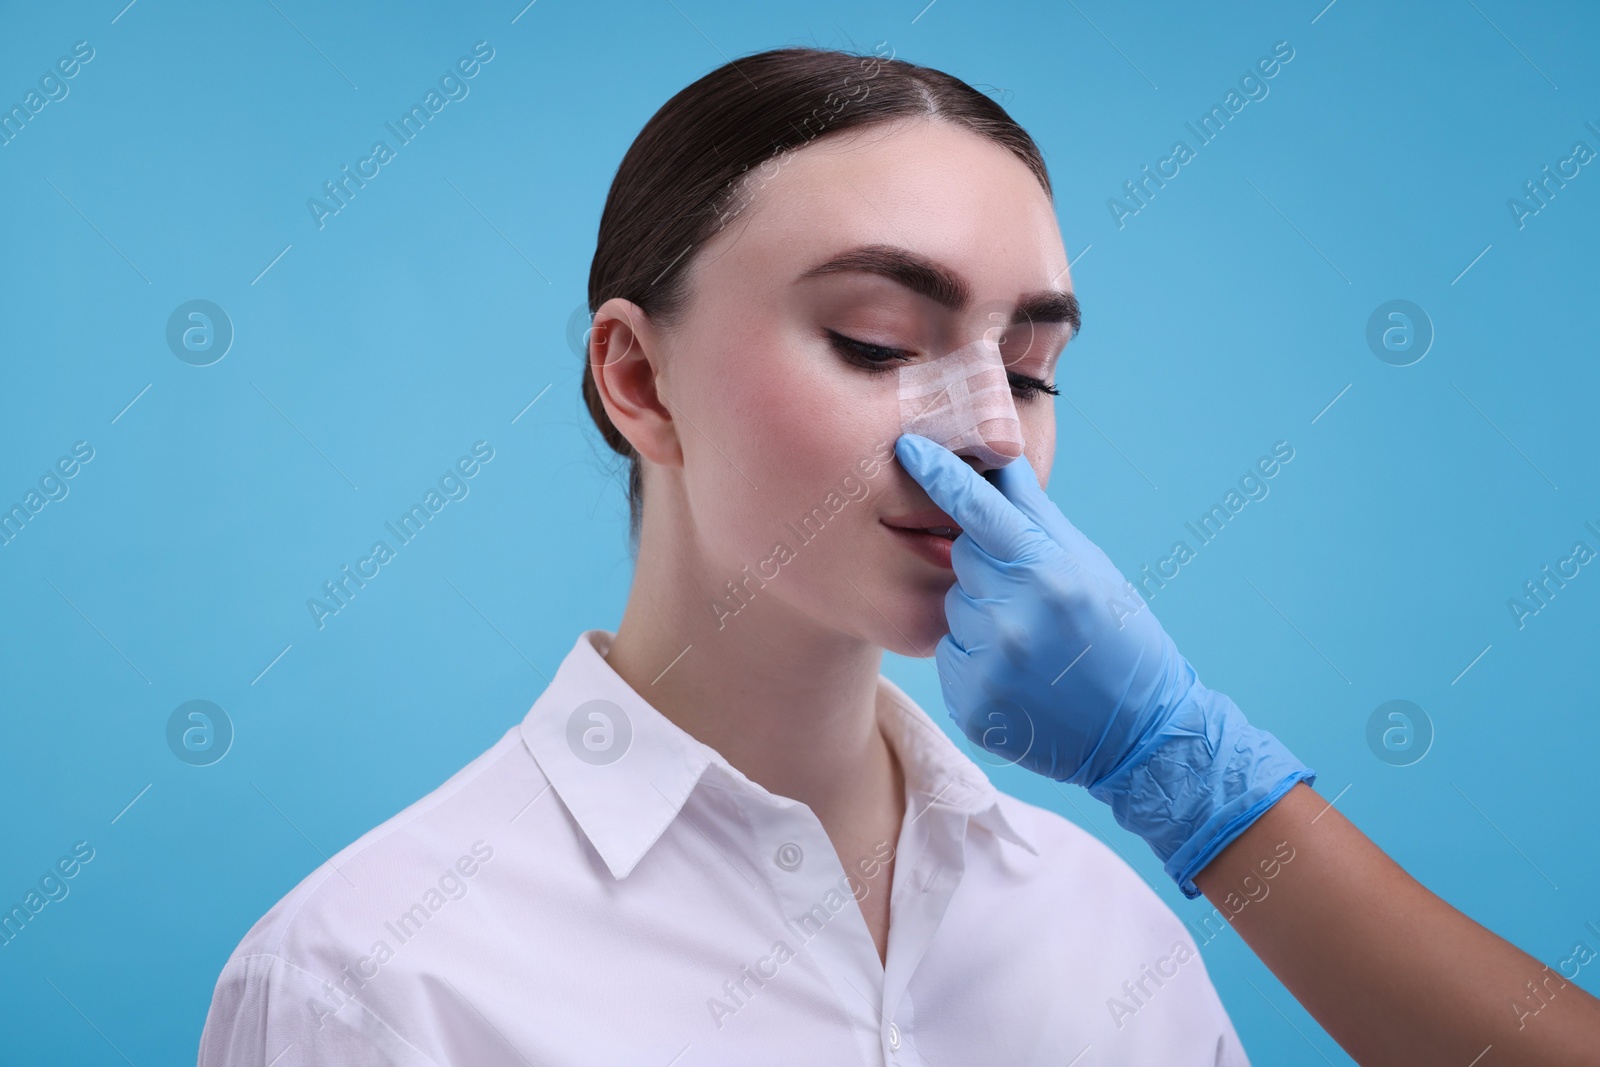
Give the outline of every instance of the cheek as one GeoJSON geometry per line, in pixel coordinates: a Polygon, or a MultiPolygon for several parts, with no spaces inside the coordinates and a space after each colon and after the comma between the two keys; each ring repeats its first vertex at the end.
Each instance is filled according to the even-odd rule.
{"type": "Polygon", "coordinates": [[[731,372],[722,389],[728,408],[715,421],[726,429],[728,457],[750,480],[735,474],[726,503],[720,510],[728,525],[727,532],[747,551],[767,548],[784,533],[784,523],[808,512],[852,474],[859,478],[858,462],[881,453],[880,444],[899,435],[898,392],[894,373],[870,376],[803,351],[775,354],[751,374],[731,372]]]}
{"type": "Polygon", "coordinates": [[[1040,480],[1042,486],[1047,487],[1051,476],[1055,454],[1056,429],[1053,398],[1040,397],[1033,405],[1033,410],[1019,413],[1025,442],[1024,451],[1040,480]]]}

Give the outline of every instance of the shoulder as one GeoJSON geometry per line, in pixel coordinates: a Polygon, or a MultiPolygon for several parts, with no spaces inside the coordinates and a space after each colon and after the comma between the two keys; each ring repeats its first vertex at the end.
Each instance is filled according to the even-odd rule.
{"type": "Polygon", "coordinates": [[[541,794],[547,783],[515,728],[430,793],[366,833],[317,868],[254,923],[229,958],[217,982],[202,1039],[201,1064],[255,1064],[260,1050],[276,1043],[265,1059],[290,1044],[323,1049],[337,1063],[341,1047],[388,1057],[377,1062],[428,1062],[400,1038],[390,1019],[406,1007],[379,993],[401,990],[394,975],[430,961],[443,938],[434,937],[428,949],[401,949],[426,925],[458,926],[480,909],[472,890],[494,879],[497,858],[504,867],[509,835],[532,830],[532,823],[512,825],[519,809],[541,794]]]}
{"type": "MultiPolygon", "coordinates": [[[[1153,947],[1194,940],[1178,913],[1132,864],[1129,849],[1148,851],[1148,846],[1134,837],[1125,844],[1110,843],[1096,833],[1055,812],[1002,792],[998,802],[1005,818],[1038,849],[1036,856],[1000,842],[1007,851],[1023,894],[1040,896],[1043,906],[1070,904],[1073,914],[1089,916],[1104,929],[1120,931],[1123,936],[1153,947]]],[[[1082,804],[1099,804],[1085,794],[1082,804]]]]}
{"type": "MultiPolygon", "coordinates": [[[[1149,886],[1132,866],[1127,855],[1127,845],[1111,845],[1099,833],[1054,811],[1002,791],[997,796],[1002,814],[1037,848],[1041,862],[1059,867],[1066,867],[1096,878],[1110,877],[1120,881],[1132,880],[1149,890],[1149,886]]],[[[1079,816],[1087,823],[1086,806],[1104,806],[1076,786],[1065,786],[1064,799],[1071,803],[1073,792],[1081,794],[1077,807],[1079,816]]],[[[1133,837],[1131,842],[1139,848],[1149,850],[1147,846],[1133,837]]]]}
{"type": "Polygon", "coordinates": [[[475,877],[481,867],[492,865],[496,832],[508,826],[523,790],[530,785],[537,791],[544,779],[514,729],[428,794],[352,842],[307,876],[250,929],[235,954],[271,954],[293,959],[299,952],[359,934],[350,924],[376,914],[386,914],[385,906],[414,896],[444,876],[446,883],[475,877]]]}
{"type": "MultiPolygon", "coordinates": [[[[988,853],[974,896],[961,912],[964,922],[1004,946],[991,961],[977,960],[977,936],[964,938],[963,975],[987,968],[989,987],[1008,990],[1008,995],[1027,999],[1036,987],[1051,991],[1038,1005],[1039,1014],[1072,1013],[1077,1028],[1101,1050],[1118,1055],[1118,1061],[1243,1066],[1249,1063],[1199,949],[1227,925],[1220,917],[1212,930],[1210,905],[1195,914],[1192,927],[1130,861],[1134,849],[1149,853],[1146,843],[1124,834],[1110,841],[1059,814],[1002,792],[997,803],[1010,825],[1036,849],[1036,854],[989,834],[978,848],[988,853]]],[[[1100,803],[1084,794],[1079,808],[1100,803]]]]}

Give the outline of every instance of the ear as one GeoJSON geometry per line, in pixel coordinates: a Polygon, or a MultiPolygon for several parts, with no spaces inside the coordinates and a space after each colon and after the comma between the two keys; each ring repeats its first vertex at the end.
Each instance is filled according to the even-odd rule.
{"type": "Polygon", "coordinates": [[[642,308],[623,298],[610,298],[596,311],[589,333],[588,359],[598,393],[614,426],[632,444],[641,457],[663,466],[681,466],[684,458],[672,416],[661,395],[658,383],[666,352],[663,338],[642,308]]]}

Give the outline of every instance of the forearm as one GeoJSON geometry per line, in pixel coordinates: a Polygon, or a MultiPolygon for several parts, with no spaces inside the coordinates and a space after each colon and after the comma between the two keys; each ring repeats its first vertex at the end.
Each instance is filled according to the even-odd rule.
{"type": "Polygon", "coordinates": [[[1197,888],[1231,920],[1235,930],[1305,1008],[1362,1067],[1385,1065],[1594,1065],[1600,1058],[1600,1002],[1563,976],[1460,913],[1416,881],[1303,781],[1293,788],[1193,878],[1197,888]]]}

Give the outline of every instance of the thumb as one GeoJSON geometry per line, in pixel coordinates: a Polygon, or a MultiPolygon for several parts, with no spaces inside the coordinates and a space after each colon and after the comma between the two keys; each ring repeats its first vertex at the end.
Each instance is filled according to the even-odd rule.
{"type": "Polygon", "coordinates": [[[903,433],[896,441],[896,454],[902,466],[928,493],[933,502],[952,517],[979,548],[996,560],[1014,562],[1025,557],[1040,540],[1051,541],[1047,534],[968,464],[949,450],[920,435],[903,433]]]}
{"type": "Polygon", "coordinates": [[[1041,487],[1036,473],[1025,453],[995,472],[994,484],[1005,497],[1064,549],[1076,548],[1073,535],[1081,536],[1041,487]]]}
{"type": "Polygon", "coordinates": [[[1098,550],[1049,497],[1040,484],[1036,473],[1025,453],[996,472],[995,483],[1000,492],[1069,554],[1094,553],[1098,550]]]}
{"type": "Polygon", "coordinates": [[[1000,492],[1052,538],[1067,554],[1109,575],[1115,575],[1119,584],[1124,580],[1120,571],[1099,546],[1082,533],[1051,499],[1040,485],[1036,473],[1026,456],[1022,455],[996,472],[995,482],[1000,492]]]}

